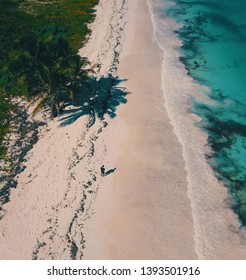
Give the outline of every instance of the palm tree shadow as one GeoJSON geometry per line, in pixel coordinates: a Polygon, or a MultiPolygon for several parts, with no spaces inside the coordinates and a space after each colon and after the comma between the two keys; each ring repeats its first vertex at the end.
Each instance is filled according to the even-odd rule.
{"type": "Polygon", "coordinates": [[[116,77],[107,76],[109,77],[102,77],[98,80],[94,77],[89,77],[88,82],[87,80],[86,84],[81,84],[77,95],[75,100],[66,103],[65,109],[60,120],[62,126],[66,126],[71,124],[81,117],[85,115],[89,115],[90,119],[88,125],[89,128],[95,123],[97,116],[99,119],[103,119],[105,115],[109,115],[112,119],[116,117],[116,110],[119,105],[127,103],[126,95],[129,94],[124,87],[119,87],[120,83],[127,80],[122,80],[116,77]],[[73,105],[75,107],[72,109],[66,109],[69,105],[73,105]]]}

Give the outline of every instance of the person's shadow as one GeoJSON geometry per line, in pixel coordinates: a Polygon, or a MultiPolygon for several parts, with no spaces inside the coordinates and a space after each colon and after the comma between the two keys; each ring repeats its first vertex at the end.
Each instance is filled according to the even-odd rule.
{"type": "Polygon", "coordinates": [[[110,175],[110,174],[115,172],[116,168],[112,169],[111,169],[106,172],[105,172],[104,176],[106,176],[110,175]]]}

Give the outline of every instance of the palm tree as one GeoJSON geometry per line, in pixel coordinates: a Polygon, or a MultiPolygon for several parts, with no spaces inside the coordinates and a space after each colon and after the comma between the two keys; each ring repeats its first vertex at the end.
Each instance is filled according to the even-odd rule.
{"type": "Polygon", "coordinates": [[[79,88],[82,83],[86,84],[87,77],[91,70],[84,68],[90,64],[87,59],[71,53],[68,43],[63,34],[55,32],[52,33],[44,31],[39,34],[25,39],[23,42],[20,42],[21,47],[11,55],[11,60],[7,66],[8,71],[14,74],[16,82],[25,80],[24,81],[26,85],[29,99],[30,97],[36,105],[33,114],[37,113],[43,106],[49,106],[53,117],[59,115],[63,108],[64,102],[78,98],[79,94],[79,88]]]}
{"type": "Polygon", "coordinates": [[[90,67],[90,63],[87,58],[83,57],[81,57],[78,55],[71,55],[67,57],[63,60],[62,67],[65,70],[64,73],[66,77],[67,81],[66,85],[69,90],[69,98],[77,102],[81,100],[81,96],[80,91],[82,84],[86,87],[91,90],[90,85],[89,87],[88,79],[89,75],[93,73],[93,69],[90,67]]]}

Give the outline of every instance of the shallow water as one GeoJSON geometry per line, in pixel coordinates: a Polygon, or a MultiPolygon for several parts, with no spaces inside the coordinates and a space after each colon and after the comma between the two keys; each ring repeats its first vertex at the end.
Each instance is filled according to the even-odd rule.
{"type": "Polygon", "coordinates": [[[202,1],[189,0],[185,1],[175,0],[176,5],[170,5],[170,1],[162,0],[163,5],[163,9],[167,15],[183,26],[176,31],[178,37],[182,40],[183,44],[180,50],[180,60],[184,63],[189,75],[191,76],[201,84],[210,88],[210,92],[204,92],[209,98],[209,103],[195,97],[192,100],[193,107],[190,110],[202,118],[201,122],[196,124],[208,132],[208,143],[212,149],[211,153],[206,155],[215,172],[217,177],[225,182],[235,202],[232,207],[237,214],[243,226],[246,226],[246,1],[242,0],[233,1],[231,0],[225,0],[220,2],[211,0],[200,0],[202,1]]]}

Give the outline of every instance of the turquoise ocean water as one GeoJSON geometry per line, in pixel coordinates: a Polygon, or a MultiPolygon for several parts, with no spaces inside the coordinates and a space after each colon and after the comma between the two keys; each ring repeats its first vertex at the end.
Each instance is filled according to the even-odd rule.
{"type": "Polygon", "coordinates": [[[212,149],[212,153],[205,155],[213,168],[217,177],[225,182],[231,195],[234,199],[233,209],[237,214],[242,225],[246,227],[246,0],[225,0],[221,1],[209,0],[188,0],[184,1],[178,0],[173,1],[176,5],[167,5],[170,1],[162,0],[164,9],[166,15],[173,18],[177,22],[182,24],[182,27],[176,31],[178,37],[182,40],[183,44],[180,50],[180,60],[184,63],[189,75],[201,84],[210,87],[209,99],[212,101],[204,103],[195,98],[192,101],[193,106],[190,110],[202,118],[201,122],[196,124],[208,133],[208,143],[212,149]]]}

